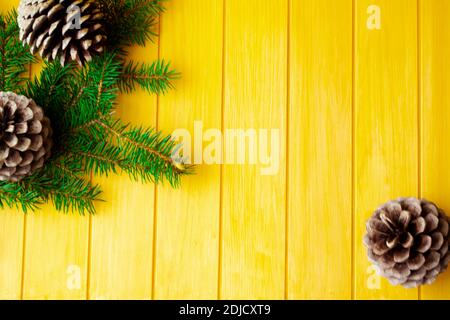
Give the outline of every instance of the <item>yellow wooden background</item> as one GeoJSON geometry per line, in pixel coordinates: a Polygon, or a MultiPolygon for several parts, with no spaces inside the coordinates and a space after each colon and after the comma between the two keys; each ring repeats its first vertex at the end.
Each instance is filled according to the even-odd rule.
{"type": "MultiPolygon", "coordinates": [[[[316,299],[444,299],[450,297],[450,272],[440,277],[434,285],[410,290],[394,287],[378,277],[367,261],[362,243],[366,220],[379,204],[400,196],[424,196],[450,211],[450,0],[170,0],[162,17],[158,42],[132,51],[133,58],[150,62],[158,56],[172,61],[175,68],[183,73],[176,90],[159,98],[140,92],[120,98],[120,116],[136,124],[154,125],[168,133],[177,128],[192,128],[195,120],[203,120],[205,128],[276,128],[282,131],[281,168],[276,176],[261,176],[256,166],[199,166],[197,175],[185,179],[180,190],[132,183],[125,177],[93,178],[103,184],[108,202],[98,205],[98,215],[94,217],[56,214],[50,207],[27,216],[8,209],[0,213],[0,297],[10,299],[316,299]],[[380,26],[370,19],[379,12],[380,26]]],[[[1,0],[0,7],[3,12],[17,4],[17,0],[1,0]]]]}

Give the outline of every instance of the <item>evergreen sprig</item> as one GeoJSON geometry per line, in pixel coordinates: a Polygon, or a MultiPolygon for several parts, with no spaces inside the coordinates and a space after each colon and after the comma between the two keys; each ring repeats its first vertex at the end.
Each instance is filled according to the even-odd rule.
{"type": "Polygon", "coordinates": [[[97,57],[86,67],[80,69],[73,66],[62,67],[55,63],[46,63],[40,77],[27,82],[26,94],[44,108],[44,112],[50,116],[55,132],[55,144],[52,151],[53,156],[43,170],[23,181],[39,195],[38,203],[52,201],[57,209],[65,212],[72,210],[91,213],[95,212],[94,201],[100,197],[100,188],[87,182],[86,177],[92,172],[99,175],[108,175],[122,170],[135,180],[159,183],[165,180],[175,187],[179,185],[181,176],[192,173],[192,167],[177,162],[171,157],[176,145],[171,136],[166,136],[152,128],[135,127],[114,117],[119,83],[122,75],[121,62],[117,59],[115,53],[107,53],[97,57]]]}
{"type": "Polygon", "coordinates": [[[10,90],[33,99],[51,120],[54,140],[51,157],[42,169],[18,182],[0,182],[0,207],[19,208],[25,212],[35,210],[45,203],[52,202],[56,209],[64,212],[95,213],[95,201],[101,200],[101,187],[90,182],[90,174],[106,175],[123,171],[135,180],[159,183],[167,180],[174,187],[179,185],[181,176],[192,173],[192,167],[179,163],[171,158],[176,145],[171,136],[166,136],[152,128],[135,127],[114,117],[118,93],[131,92],[140,87],[151,93],[161,94],[174,87],[172,81],[178,77],[178,73],[170,68],[170,64],[163,61],[156,61],[150,64],[127,61],[125,57],[127,45],[142,45],[153,38],[159,15],[163,10],[163,0],[99,0],[99,4],[107,19],[111,45],[107,52],[95,58],[81,69],[72,64],[62,66],[57,63],[45,63],[39,76],[27,80],[27,71],[30,63],[35,61],[28,48],[18,40],[19,33],[14,12],[0,19],[0,91],[10,90]]]}
{"type": "Polygon", "coordinates": [[[175,70],[170,69],[170,64],[162,60],[158,60],[152,63],[141,63],[127,60],[127,52],[129,47],[134,45],[143,46],[149,41],[153,42],[158,35],[158,27],[160,14],[164,12],[164,2],[167,0],[99,0],[97,4],[105,17],[105,27],[107,28],[109,49],[116,52],[116,60],[121,62],[122,67],[120,81],[118,86],[121,92],[130,93],[139,87],[150,93],[157,94],[162,94],[173,88],[173,81],[180,76],[175,70]]]}
{"type": "Polygon", "coordinates": [[[105,18],[110,46],[116,49],[119,47],[124,48],[136,44],[143,47],[148,40],[152,41],[157,35],[157,28],[160,14],[165,10],[163,4],[166,0],[96,0],[105,18]]]}
{"type": "Polygon", "coordinates": [[[162,61],[158,60],[150,64],[144,63],[137,63],[133,61],[128,61],[124,63],[120,78],[119,87],[122,92],[130,93],[138,87],[147,91],[148,92],[158,94],[165,94],[169,89],[173,89],[173,81],[179,77],[179,73],[174,70],[170,69],[170,63],[166,63],[163,59],[162,61]]]}
{"type": "Polygon", "coordinates": [[[21,210],[26,213],[30,211],[36,210],[39,206],[43,204],[44,200],[41,195],[31,188],[28,188],[26,184],[22,183],[18,183],[5,181],[0,181],[0,208],[15,208],[21,210]]]}
{"type": "Polygon", "coordinates": [[[90,181],[83,176],[72,170],[74,168],[66,168],[56,162],[52,162],[46,165],[44,169],[18,183],[23,185],[24,190],[32,190],[34,194],[38,195],[37,199],[42,203],[51,201],[57,210],[65,212],[76,211],[82,214],[89,213],[94,215],[95,211],[94,201],[100,201],[101,188],[97,185],[92,185],[90,181]]]}
{"type": "Polygon", "coordinates": [[[27,78],[26,72],[29,64],[35,61],[35,60],[28,47],[23,46],[18,37],[19,29],[16,19],[17,15],[15,11],[13,11],[6,15],[7,16],[0,15],[0,91],[12,91],[21,85],[27,78]]]}

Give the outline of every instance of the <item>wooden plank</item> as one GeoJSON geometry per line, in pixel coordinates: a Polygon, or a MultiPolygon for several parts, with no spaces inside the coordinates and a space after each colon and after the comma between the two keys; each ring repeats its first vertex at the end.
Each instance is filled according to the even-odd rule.
{"type": "Polygon", "coordinates": [[[253,130],[258,141],[256,145],[273,156],[272,160],[280,162],[278,168],[270,175],[263,175],[263,169],[269,167],[256,160],[257,165],[248,164],[252,156],[259,158],[255,150],[250,150],[250,142],[244,150],[247,154],[246,164],[240,165],[237,153],[229,147],[225,146],[225,159],[228,165],[224,166],[223,175],[222,241],[221,246],[221,279],[220,298],[229,299],[283,299],[285,294],[285,270],[286,158],[285,154],[287,94],[287,34],[288,2],[283,0],[266,2],[262,5],[260,0],[227,0],[225,17],[225,82],[224,129],[253,130]],[[264,146],[260,140],[265,140],[258,129],[268,129],[269,146],[264,146]],[[276,148],[269,148],[271,139],[279,144],[276,148]],[[270,129],[278,129],[279,138],[270,129]]]}
{"type": "MultiPolygon", "coordinates": [[[[91,218],[91,249],[90,254],[89,299],[150,299],[152,286],[152,262],[154,199],[154,186],[150,184],[143,184],[132,181],[126,175],[118,176],[112,175],[108,177],[97,178],[93,179],[102,185],[106,202],[97,205],[98,211],[97,215],[91,218]]],[[[122,95],[119,100],[117,116],[136,125],[155,126],[157,98],[140,90],[128,95],[122,95]]],[[[134,60],[150,62],[157,58],[158,49],[156,44],[149,43],[146,47],[133,48],[131,56],[134,60]]]]}
{"type": "Polygon", "coordinates": [[[23,239],[24,217],[22,213],[15,210],[5,210],[0,211],[0,299],[19,299],[21,296],[22,270],[23,246],[23,239]]]}
{"type": "Polygon", "coordinates": [[[23,299],[86,299],[87,273],[89,217],[82,217],[74,213],[67,215],[56,212],[51,205],[46,205],[42,210],[28,215],[26,223],[26,236],[23,299]]]}
{"type": "Polygon", "coordinates": [[[0,213],[0,299],[19,299],[21,296],[22,270],[23,246],[24,215],[20,212],[16,210],[3,209],[0,213]]]}
{"type": "Polygon", "coordinates": [[[409,290],[392,286],[385,280],[378,277],[368,261],[362,240],[365,232],[365,222],[377,207],[388,200],[402,196],[418,196],[418,150],[417,47],[417,8],[416,1],[404,0],[356,0],[355,63],[356,72],[355,76],[356,156],[355,168],[356,172],[355,241],[355,296],[359,299],[418,299],[418,289],[409,290]]]}
{"type": "MultiPolygon", "coordinates": [[[[218,281],[218,248],[220,201],[220,165],[199,165],[196,169],[197,175],[183,179],[180,189],[174,190],[169,186],[158,187],[157,200],[157,235],[154,297],[158,299],[217,299],[218,281]],[[174,287],[168,283],[177,283],[174,287]]],[[[221,127],[222,75],[222,64],[223,4],[222,0],[185,0],[167,2],[168,9],[162,18],[160,48],[162,57],[173,62],[173,67],[182,72],[182,79],[176,82],[176,90],[160,97],[158,128],[168,133],[178,129],[188,129],[193,144],[195,139],[202,139],[202,132],[195,132],[194,121],[205,130],[221,127]]],[[[196,157],[203,152],[200,144],[196,157]]],[[[190,160],[194,161],[194,154],[190,160]]],[[[185,141],[187,147],[189,142],[185,141]]]]}
{"type": "MultiPolygon", "coordinates": [[[[450,139],[449,125],[450,119],[450,65],[448,61],[450,54],[450,30],[447,25],[450,18],[450,1],[430,0],[432,1],[421,1],[420,11],[421,69],[422,133],[423,149],[422,156],[423,166],[422,193],[424,197],[436,203],[450,214],[450,200],[448,196],[448,192],[450,185],[450,174],[448,168],[450,161],[450,152],[448,146],[450,139]]],[[[438,280],[431,286],[423,286],[422,293],[422,299],[450,299],[450,293],[448,289],[450,282],[450,273],[448,272],[439,276],[438,280]]]]}
{"type": "MultiPolygon", "coordinates": [[[[23,246],[24,224],[25,219],[23,214],[17,210],[3,209],[5,210],[0,210],[0,299],[19,299],[21,296],[22,274],[23,246]]],[[[0,1],[0,11],[2,14],[6,14],[12,9],[18,6],[19,0],[0,1]]]]}
{"type": "Polygon", "coordinates": [[[352,32],[352,0],[332,1],[324,0],[314,1],[291,1],[290,64],[289,162],[288,176],[289,180],[288,272],[288,299],[351,299],[352,223],[352,32]]]}

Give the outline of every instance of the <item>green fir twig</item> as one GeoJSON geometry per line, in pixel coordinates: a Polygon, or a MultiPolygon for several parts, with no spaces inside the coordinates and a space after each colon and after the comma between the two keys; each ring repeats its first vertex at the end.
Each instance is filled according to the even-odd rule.
{"type": "Polygon", "coordinates": [[[29,64],[35,61],[35,59],[27,46],[22,45],[22,42],[18,39],[19,30],[16,19],[17,15],[15,11],[13,11],[6,15],[7,16],[0,15],[0,91],[19,91],[22,83],[27,80],[27,73],[29,64]]]}
{"type": "Polygon", "coordinates": [[[121,74],[119,85],[119,89],[123,92],[129,93],[133,91],[138,87],[145,90],[150,93],[157,94],[164,94],[170,89],[174,89],[173,81],[179,77],[179,73],[174,70],[170,69],[170,63],[166,63],[164,60],[160,61],[159,60],[150,64],[142,63],[137,63],[133,61],[129,61],[124,64],[121,74]]]}
{"type": "Polygon", "coordinates": [[[138,88],[154,94],[162,94],[173,88],[173,81],[180,76],[163,60],[150,63],[142,63],[125,60],[126,46],[141,45],[154,38],[159,16],[163,10],[163,0],[99,0],[100,7],[109,23],[106,27],[111,31],[109,37],[111,46],[103,55],[96,57],[82,69],[72,65],[61,66],[57,63],[45,63],[40,75],[30,80],[26,78],[29,64],[35,61],[28,48],[19,41],[19,34],[14,12],[0,18],[0,91],[10,90],[30,97],[43,108],[45,113],[51,119],[54,141],[51,157],[42,169],[18,182],[0,181],[0,207],[18,208],[25,212],[35,210],[47,202],[52,202],[56,209],[64,212],[95,213],[95,201],[101,201],[101,187],[91,183],[89,177],[91,172],[100,175],[108,175],[122,170],[135,180],[159,183],[167,181],[173,186],[178,186],[182,176],[193,173],[192,167],[173,161],[172,154],[177,146],[171,136],[163,134],[152,128],[135,127],[114,117],[118,93],[123,92],[132,92],[138,88]]]}

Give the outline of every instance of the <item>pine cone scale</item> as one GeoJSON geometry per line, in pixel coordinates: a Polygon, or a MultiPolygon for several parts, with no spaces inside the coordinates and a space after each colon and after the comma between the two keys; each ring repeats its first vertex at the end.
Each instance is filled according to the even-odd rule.
{"type": "Polygon", "coordinates": [[[409,259],[407,263],[408,268],[414,271],[421,269],[425,263],[426,259],[425,258],[422,254],[419,253],[409,259]]]}
{"type": "Polygon", "coordinates": [[[399,247],[400,248],[395,249],[394,254],[394,261],[397,263],[402,263],[407,261],[409,257],[410,250],[408,249],[403,248],[399,247]]]}
{"type": "Polygon", "coordinates": [[[413,246],[414,242],[414,237],[410,234],[412,233],[406,232],[403,237],[399,240],[401,245],[405,248],[411,248],[413,246]]]}

